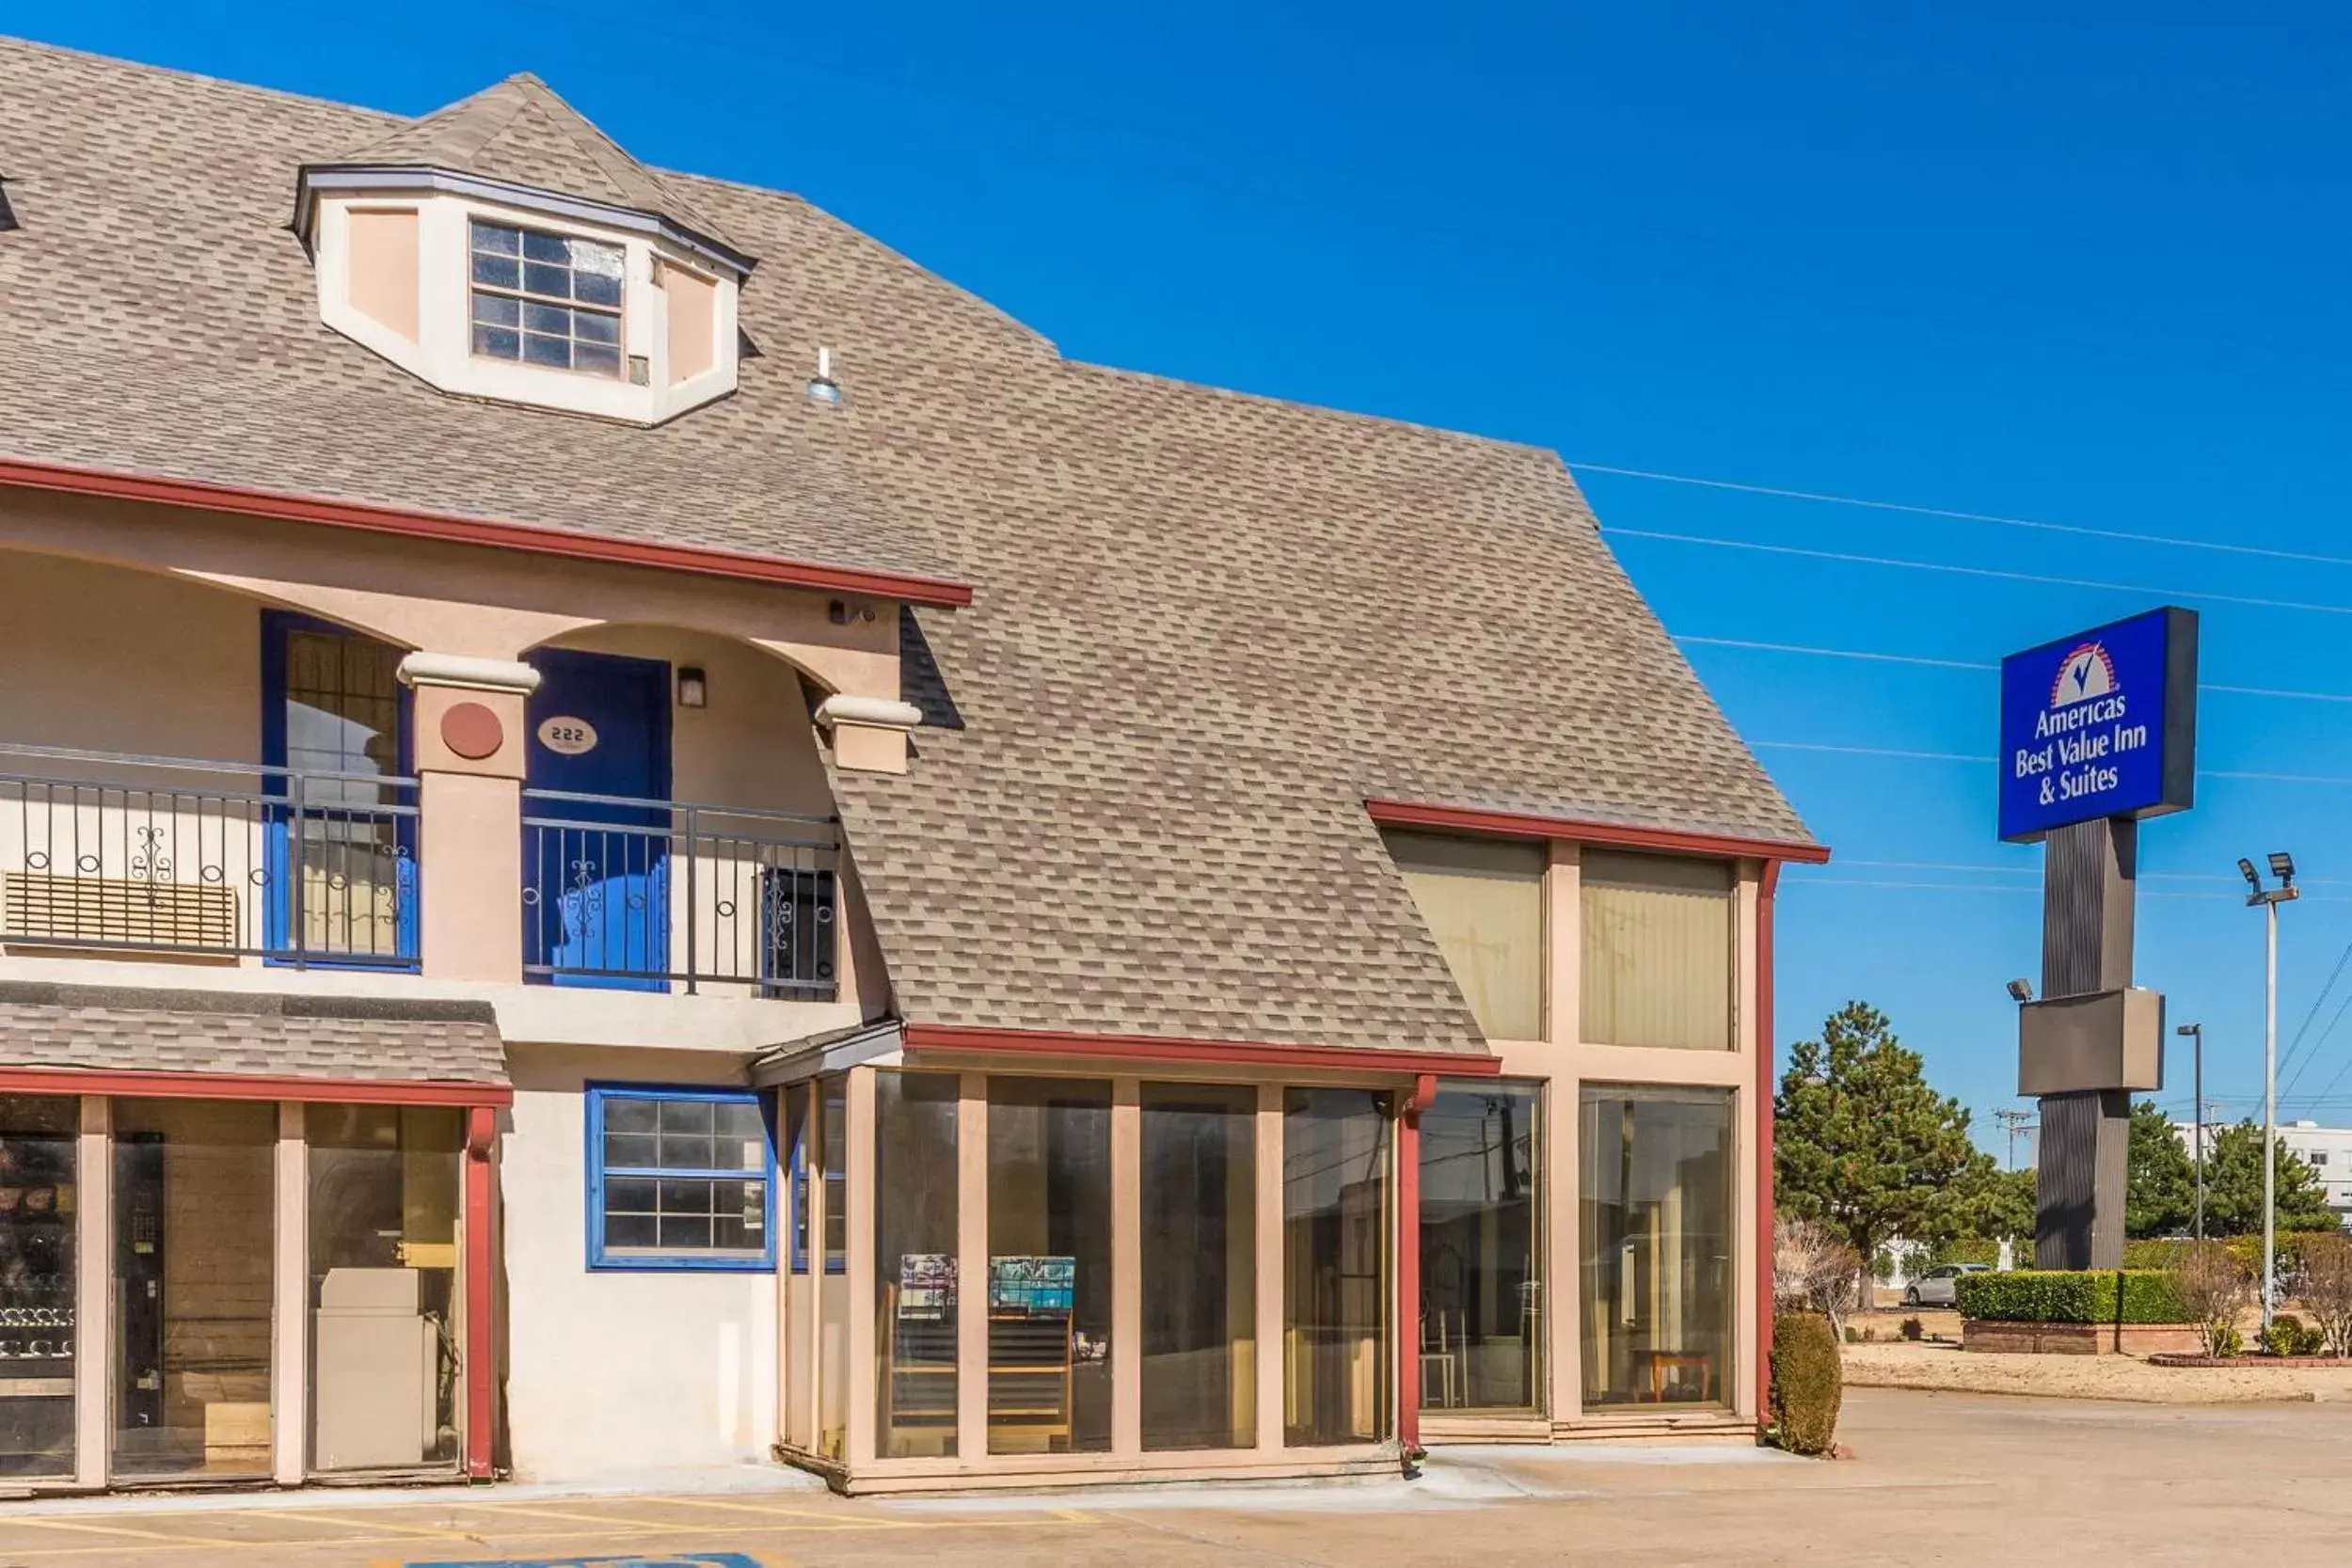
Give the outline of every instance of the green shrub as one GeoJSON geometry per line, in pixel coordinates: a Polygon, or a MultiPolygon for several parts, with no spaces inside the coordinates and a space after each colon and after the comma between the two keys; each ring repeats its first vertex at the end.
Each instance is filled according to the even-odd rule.
{"type": "Polygon", "coordinates": [[[2193,1322],[2180,1307],[2166,1274],[2155,1271],[2018,1271],[1963,1275],[1957,1282],[1957,1306],[1963,1317],[1973,1320],[2065,1323],[2145,1324],[2193,1322]]]}
{"type": "Polygon", "coordinates": [[[1921,1319],[1915,1316],[1903,1319],[1900,1324],[1901,1338],[1907,1341],[1916,1342],[1924,1338],[1924,1326],[1921,1319]]]}
{"type": "Polygon", "coordinates": [[[1822,1454],[1832,1451],[1842,1397],[1842,1369],[1836,1341],[1826,1318],[1811,1313],[1786,1313],[1775,1319],[1771,1357],[1772,1418],[1775,1441],[1781,1448],[1801,1454],[1822,1454]]]}
{"type": "Polygon", "coordinates": [[[2122,1266],[2127,1270],[2160,1270],[2169,1267],[2175,1255],[2185,1243],[2176,1238],[2155,1238],[2127,1241],[2123,1248],[2122,1266]]]}
{"type": "Polygon", "coordinates": [[[2000,1244],[1999,1241],[1979,1238],[1965,1238],[1937,1244],[1929,1251],[1929,1267],[1965,1263],[1973,1263],[1994,1268],[1999,1263],[2000,1244]]]}
{"type": "Polygon", "coordinates": [[[2326,1338],[2316,1327],[2308,1326],[2294,1314],[2278,1314],[2269,1327],[2262,1332],[2261,1342],[2264,1350],[2274,1356],[2315,1356],[2325,1353],[2326,1338]]]}
{"type": "Polygon", "coordinates": [[[2242,1354],[2244,1347],[2243,1336],[2239,1330],[2233,1326],[2212,1329],[2209,1354],[2220,1357],[2233,1357],[2242,1354]]]}

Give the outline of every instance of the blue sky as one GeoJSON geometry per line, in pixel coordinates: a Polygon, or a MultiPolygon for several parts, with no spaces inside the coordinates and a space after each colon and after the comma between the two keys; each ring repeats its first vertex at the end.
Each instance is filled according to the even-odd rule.
{"type": "MultiPolygon", "coordinates": [[[[2335,485],[2352,390],[2352,292],[2345,289],[2352,17],[2339,8],[1885,4],[1409,7],[627,6],[612,0],[429,0],[354,14],[268,0],[97,8],[13,2],[0,27],[49,40],[400,111],[423,112],[519,68],[535,70],[643,159],[797,190],[1049,334],[1071,356],[1543,444],[1581,462],[2112,530],[2352,558],[2335,485]]],[[[2013,1102],[2014,1022],[2001,981],[2038,973],[2037,853],[1996,844],[1990,765],[1786,749],[1788,743],[1985,756],[1993,750],[1994,679],[1986,673],[1691,645],[1692,661],[1839,862],[1786,881],[1779,1024],[1785,1043],[1849,996],[1876,1002],[1997,1141],[1987,1112],[2013,1102]]],[[[2189,592],[2322,605],[2344,612],[2201,602],[2208,682],[2352,695],[2352,568],[1699,489],[1583,471],[1605,525],[2136,585],[2137,593],[1931,573],[1619,536],[1617,552],[1674,633],[1979,662],[2189,592]]],[[[2201,707],[2204,766],[2347,782],[2207,781],[2197,811],[2144,829],[2138,977],[2209,1028],[2208,1088],[2233,1115],[2259,1107],[2261,922],[2231,895],[2233,858],[2291,847],[2311,878],[2311,898],[2286,912],[2280,1028],[2291,1040],[2352,939],[2352,738],[2344,705],[2214,693],[2201,707]]],[[[2351,970],[2311,1026],[2291,1113],[2352,1122],[2352,1019],[2327,1035],[2351,970]]],[[[2176,1055],[2165,1099],[2186,1111],[2188,1062],[2176,1055]]]]}

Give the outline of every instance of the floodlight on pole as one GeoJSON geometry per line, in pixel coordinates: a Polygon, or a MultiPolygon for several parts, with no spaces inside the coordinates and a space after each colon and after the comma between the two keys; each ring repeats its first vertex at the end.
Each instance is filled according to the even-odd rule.
{"type": "Polygon", "coordinates": [[[2262,907],[2265,915],[2265,1088],[2262,1322],[2267,1331],[2275,1315],[2276,1078],[2278,911],[2280,904],[2297,899],[2300,891],[2294,885],[2295,863],[2288,851],[2273,851],[2265,858],[2280,886],[2266,890],[2250,861],[2241,858],[2237,865],[2252,889],[2247,901],[2249,907],[2262,907]]]}
{"type": "Polygon", "coordinates": [[[2007,987],[2008,992],[2013,1001],[2021,1005],[2033,1001],[2033,988],[2029,981],[2023,978],[2016,978],[2008,982],[2007,987]]]}
{"type": "Polygon", "coordinates": [[[2193,1235],[2201,1243],[2204,1238],[2205,1160],[2204,1146],[2204,1127],[2205,1112],[2201,1087],[2202,1028],[2200,1022],[2179,1024],[2175,1034],[2193,1038],[2193,1139],[2195,1187],[2193,1235]]]}

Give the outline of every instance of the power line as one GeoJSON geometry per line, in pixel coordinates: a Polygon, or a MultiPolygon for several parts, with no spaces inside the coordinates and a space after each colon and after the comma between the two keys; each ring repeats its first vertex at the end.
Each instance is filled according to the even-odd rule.
{"type": "MultiPolygon", "coordinates": [[[[2278,1069],[2282,1069],[2292,1061],[2329,994],[2352,959],[2352,942],[2348,942],[2321,990],[2315,997],[2305,1018],[2280,1061],[2278,1069]]],[[[2290,1091],[2295,1083],[2299,1081],[2303,1069],[2298,1067],[2286,1085],[2290,1091]]],[[[2352,993],[2347,993],[2347,1004],[2352,1004],[2352,993]]],[[[2328,1032],[2332,1033],[2335,1023],[2331,1022],[2328,1032]]]]}
{"type": "MultiPolygon", "coordinates": [[[[1980,673],[1997,673],[1999,666],[1994,662],[1963,660],[1881,652],[1840,649],[1762,641],[1675,634],[1672,639],[1677,643],[1853,660],[1921,666],[1980,673]]],[[[2352,705],[2352,695],[2219,684],[2200,683],[2200,692],[2352,705]]]]}
{"type": "Polygon", "coordinates": [[[2352,616],[2352,607],[2165,588],[1965,565],[1875,556],[1722,537],[1601,525],[1600,534],[1722,548],[1728,548],[1846,563],[1911,569],[1999,580],[2089,589],[2246,607],[2352,616]]]}
{"type": "Polygon", "coordinates": [[[1890,513],[2163,546],[2200,549],[2296,562],[2352,567],[2352,558],[2181,536],[2154,534],[1763,485],[1668,473],[1663,471],[1570,462],[1571,469],[1654,482],[1890,513]]]}

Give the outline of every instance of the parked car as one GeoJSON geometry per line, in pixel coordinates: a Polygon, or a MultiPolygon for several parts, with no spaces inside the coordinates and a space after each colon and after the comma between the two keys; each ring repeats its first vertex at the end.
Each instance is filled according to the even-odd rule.
{"type": "Polygon", "coordinates": [[[1908,1307],[1952,1307],[1956,1305],[1957,1280],[1963,1276],[1991,1271],[1989,1265],[1974,1263],[1959,1263],[1933,1267],[1905,1288],[1902,1303],[1908,1307]]]}

